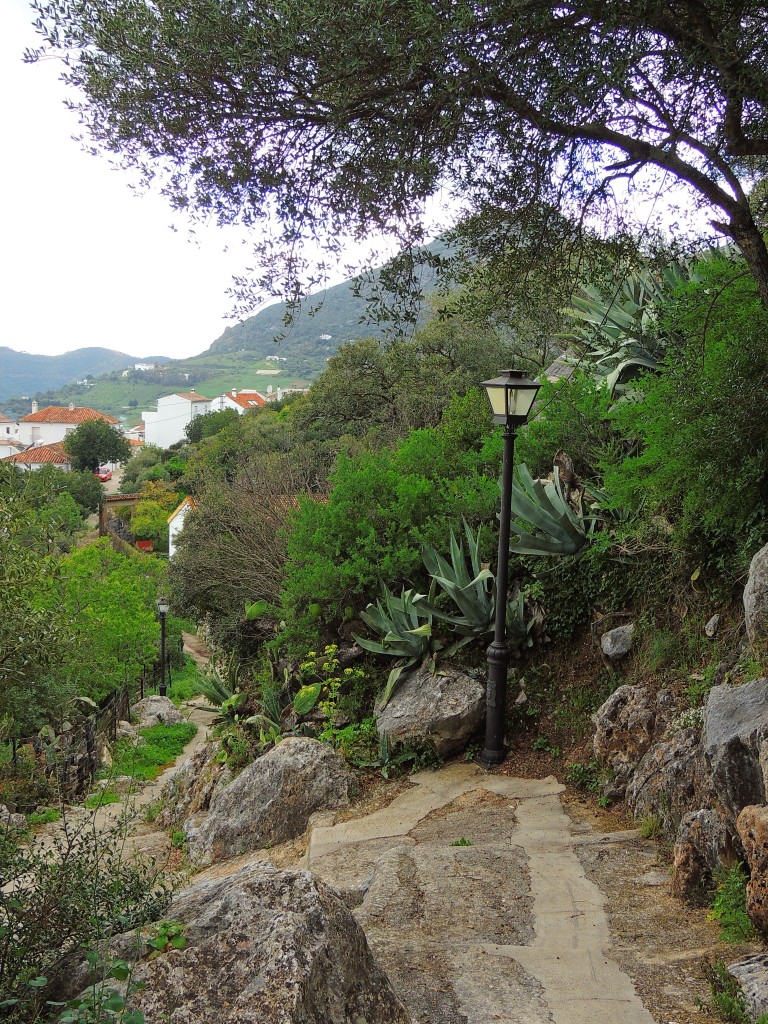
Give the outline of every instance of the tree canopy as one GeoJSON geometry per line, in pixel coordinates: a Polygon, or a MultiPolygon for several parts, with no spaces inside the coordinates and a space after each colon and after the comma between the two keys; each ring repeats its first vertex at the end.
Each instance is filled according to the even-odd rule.
{"type": "Polygon", "coordinates": [[[74,469],[94,472],[102,462],[127,462],[133,453],[130,444],[121,433],[104,420],[92,419],[82,423],[71,433],[67,435],[64,441],[65,450],[72,458],[74,469]]]}
{"type": "Polygon", "coordinates": [[[765,171],[768,152],[768,47],[764,4],[751,0],[583,0],[554,4],[536,0],[360,0],[331,4],[324,0],[275,0],[253,5],[234,0],[179,0],[173,4],[131,0],[39,0],[37,26],[46,44],[28,58],[52,51],[66,54],[69,82],[83,92],[77,107],[91,146],[142,170],[146,182],[159,177],[173,205],[228,222],[265,223],[261,284],[284,293],[312,285],[302,245],[310,240],[324,240],[328,252],[339,254],[347,238],[387,229],[403,240],[420,239],[426,201],[442,192],[462,213],[502,209],[510,226],[521,210],[544,206],[569,213],[611,206],[611,186],[619,179],[654,190],[681,184],[692,202],[703,207],[718,230],[738,243],[755,277],[762,302],[768,306],[768,251],[748,203],[749,186],[765,171]]]}

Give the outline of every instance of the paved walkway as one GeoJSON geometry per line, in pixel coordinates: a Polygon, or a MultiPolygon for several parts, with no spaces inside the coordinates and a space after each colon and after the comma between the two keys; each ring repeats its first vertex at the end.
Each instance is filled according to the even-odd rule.
{"type": "Polygon", "coordinates": [[[467,763],[413,776],[416,785],[386,807],[366,817],[312,830],[304,865],[346,893],[379,960],[418,1024],[489,1024],[495,1022],[537,1024],[653,1024],[653,1019],[636,995],[629,977],[604,952],[610,944],[602,893],[586,877],[577,854],[578,842],[600,842],[601,836],[574,836],[558,795],[563,789],[554,779],[525,780],[489,774],[467,763]]]}

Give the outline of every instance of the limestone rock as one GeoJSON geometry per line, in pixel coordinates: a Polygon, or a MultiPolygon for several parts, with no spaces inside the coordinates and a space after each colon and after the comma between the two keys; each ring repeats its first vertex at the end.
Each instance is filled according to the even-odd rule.
{"type": "Polygon", "coordinates": [[[137,729],[128,721],[121,720],[117,722],[116,731],[116,739],[129,739],[134,746],[138,743],[139,738],[137,729]]]}
{"type": "Polygon", "coordinates": [[[719,629],[720,619],[720,615],[717,613],[709,619],[704,628],[706,636],[711,639],[715,638],[719,629]]]}
{"type": "Polygon", "coordinates": [[[768,1013],[768,953],[759,953],[727,965],[727,969],[740,984],[749,1015],[755,1020],[768,1013]]]}
{"type": "Polygon", "coordinates": [[[433,674],[425,667],[406,677],[383,710],[377,709],[377,724],[379,735],[384,736],[392,743],[406,743],[417,747],[430,746],[441,756],[445,757],[463,750],[476,733],[485,716],[485,678],[478,678],[446,665],[433,674]]]}
{"type": "Polygon", "coordinates": [[[728,832],[723,821],[714,810],[707,808],[688,813],[681,820],[676,839],[673,857],[672,893],[679,897],[688,897],[698,894],[712,884],[713,874],[722,863],[735,859],[728,832]]]}
{"type": "Polygon", "coordinates": [[[0,804],[0,829],[8,829],[14,831],[25,831],[29,826],[26,818],[24,814],[16,812],[12,812],[5,804],[0,804]]]}
{"type": "Polygon", "coordinates": [[[231,775],[227,766],[219,757],[221,747],[218,741],[207,743],[181,764],[178,769],[166,783],[161,793],[162,809],[157,818],[158,827],[165,829],[170,829],[180,824],[187,818],[208,810],[214,793],[218,787],[223,787],[230,781],[231,775]]]}
{"type": "Polygon", "coordinates": [[[764,545],[754,556],[751,562],[748,577],[743,596],[747,636],[755,652],[763,652],[768,644],[768,545],[764,545]]]}
{"type": "Polygon", "coordinates": [[[169,698],[156,695],[152,695],[142,699],[131,707],[131,715],[137,722],[137,729],[147,728],[159,724],[171,725],[183,721],[184,717],[169,698]]]}
{"type": "Polygon", "coordinates": [[[147,986],[130,997],[130,1009],[143,1011],[148,1024],[268,1024],[412,1024],[409,1016],[371,952],[362,929],[336,892],[306,871],[283,871],[258,862],[226,877],[202,880],[176,895],[167,911],[167,918],[185,924],[186,948],[167,952],[150,961],[142,960],[136,967],[132,980],[145,982],[147,986]]]}
{"type": "Polygon", "coordinates": [[[734,820],[744,806],[764,803],[766,794],[759,757],[763,740],[768,738],[768,679],[760,678],[738,686],[722,685],[711,688],[705,707],[702,742],[711,773],[713,785],[718,798],[734,820]]]}
{"type": "Polygon", "coordinates": [[[627,624],[608,631],[602,635],[600,639],[601,649],[605,657],[610,661],[619,660],[627,655],[631,648],[634,629],[634,624],[627,624]]]}
{"type": "Polygon", "coordinates": [[[610,696],[591,718],[596,728],[593,744],[594,751],[597,758],[607,763],[613,775],[612,786],[614,799],[620,799],[635,767],[652,744],[656,722],[656,708],[646,687],[622,685],[610,696]]]}
{"type": "Polygon", "coordinates": [[[357,781],[346,767],[344,760],[327,745],[308,738],[290,737],[281,742],[225,786],[216,789],[211,799],[209,812],[198,827],[186,827],[188,839],[188,856],[192,862],[211,863],[297,837],[305,831],[309,818],[314,812],[346,806],[357,790],[357,781]]]}
{"type": "Polygon", "coordinates": [[[768,935],[768,806],[747,806],[742,809],[737,820],[738,833],[742,843],[750,873],[750,879],[747,885],[747,896],[746,907],[749,918],[757,929],[764,935],[768,935]]]}
{"type": "Polygon", "coordinates": [[[670,829],[685,814],[702,806],[709,792],[708,773],[696,730],[685,728],[672,737],[654,744],[643,757],[626,788],[626,803],[636,817],[657,816],[665,828],[670,829]]]}

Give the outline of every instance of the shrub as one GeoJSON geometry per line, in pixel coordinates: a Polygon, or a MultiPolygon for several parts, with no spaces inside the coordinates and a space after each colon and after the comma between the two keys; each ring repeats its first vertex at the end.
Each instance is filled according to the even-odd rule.
{"type": "Polygon", "coordinates": [[[4,997],[3,1019],[20,1023],[39,1019],[37,1014],[69,966],[69,958],[74,954],[82,957],[87,950],[95,951],[103,938],[159,917],[169,900],[169,893],[159,876],[159,869],[145,861],[124,858],[125,822],[119,822],[107,830],[98,832],[87,824],[76,828],[68,821],[45,845],[20,845],[9,832],[0,831],[0,875],[5,883],[0,892],[0,990],[4,997]]]}
{"type": "Polygon", "coordinates": [[[722,258],[704,263],[699,280],[683,288],[664,316],[668,332],[677,339],[659,375],[642,378],[642,402],[617,405],[611,417],[620,432],[638,438],[641,451],[610,470],[605,483],[618,502],[667,516],[673,524],[677,541],[691,558],[730,578],[737,576],[756,547],[765,540],[768,505],[768,419],[755,413],[762,408],[768,377],[768,350],[765,345],[768,315],[757,298],[752,282],[740,274],[740,266],[722,258]]]}
{"type": "Polygon", "coordinates": [[[740,862],[731,868],[723,871],[717,877],[717,885],[708,919],[716,921],[720,924],[720,940],[727,942],[742,942],[752,939],[757,935],[746,911],[746,883],[749,878],[740,862]]]}

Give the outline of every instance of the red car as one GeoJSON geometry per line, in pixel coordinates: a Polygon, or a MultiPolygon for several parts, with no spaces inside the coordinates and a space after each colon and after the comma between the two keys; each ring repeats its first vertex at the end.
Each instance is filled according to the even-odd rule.
{"type": "Polygon", "coordinates": [[[96,476],[99,481],[104,482],[109,481],[112,477],[112,471],[106,466],[100,466],[97,471],[95,471],[93,475],[96,476]]]}

